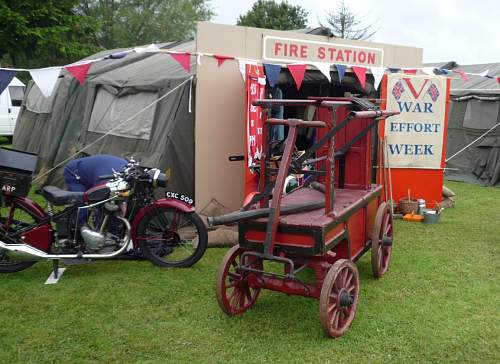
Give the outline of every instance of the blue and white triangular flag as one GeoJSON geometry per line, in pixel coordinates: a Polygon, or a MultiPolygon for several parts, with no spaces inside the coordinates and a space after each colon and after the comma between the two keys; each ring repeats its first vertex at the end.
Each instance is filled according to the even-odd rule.
{"type": "Polygon", "coordinates": [[[335,64],[335,67],[337,68],[339,79],[340,84],[341,82],[343,77],[344,77],[347,67],[346,65],[339,64],[335,64]]]}
{"type": "Polygon", "coordinates": [[[49,68],[39,69],[30,70],[29,72],[32,78],[39,88],[42,94],[46,97],[50,97],[53,91],[60,73],[62,67],[53,67],[49,68]]]}
{"type": "Polygon", "coordinates": [[[16,73],[16,71],[10,70],[2,70],[4,69],[0,70],[0,95],[10,83],[14,77],[16,73]]]}
{"type": "Polygon", "coordinates": [[[266,76],[270,86],[273,87],[278,83],[279,77],[281,70],[281,65],[277,64],[269,64],[263,63],[264,67],[266,76]]]}

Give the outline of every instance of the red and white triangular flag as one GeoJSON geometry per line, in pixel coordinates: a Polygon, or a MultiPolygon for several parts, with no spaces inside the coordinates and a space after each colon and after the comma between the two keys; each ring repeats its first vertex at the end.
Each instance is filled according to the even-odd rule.
{"type": "Polygon", "coordinates": [[[460,75],[460,76],[464,81],[468,81],[469,79],[468,75],[465,72],[457,70],[454,70],[454,72],[460,75]]]}
{"type": "Polygon", "coordinates": [[[365,88],[366,82],[366,67],[352,66],[352,69],[356,75],[363,89],[365,88]]]}
{"type": "Polygon", "coordinates": [[[189,73],[191,72],[191,68],[190,53],[186,52],[182,53],[170,53],[170,57],[171,56],[189,73]]]}
{"type": "Polygon", "coordinates": [[[214,56],[214,57],[217,61],[219,68],[226,60],[230,59],[234,59],[235,58],[231,56],[215,55],[214,56]]]}
{"type": "Polygon", "coordinates": [[[383,68],[385,67],[370,67],[370,71],[372,74],[374,78],[374,86],[375,90],[378,90],[378,88],[383,77],[385,69],[383,68]]]}
{"type": "Polygon", "coordinates": [[[79,82],[82,86],[85,82],[86,76],[92,63],[93,62],[90,62],[82,64],[67,66],[65,67],[79,82]]]}
{"type": "Polygon", "coordinates": [[[327,78],[330,83],[331,81],[331,76],[330,74],[331,64],[327,63],[317,62],[313,62],[315,63],[310,63],[315,67],[327,78]]]}
{"type": "Polygon", "coordinates": [[[299,90],[301,86],[305,73],[307,65],[305,64],[289,64],[287,66],[296,84],[297,90],[299,90]]]}
{"type": "Polygon", "coordinates": [[[34,81],[37,85],[42,93],[46,97],[50,97],[53,91],[60,73],[62,67],[50,67],[52,68],[38,69],[30,70],[29,72],[34,81]]]}

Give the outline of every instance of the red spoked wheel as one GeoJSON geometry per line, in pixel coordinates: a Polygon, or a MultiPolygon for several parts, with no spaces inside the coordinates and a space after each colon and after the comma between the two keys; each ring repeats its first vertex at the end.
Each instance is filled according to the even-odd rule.
{"type": "Polygon", "coordinates": [[[373,229],[372,237],[371,256],[371,262],[373,275],[377,278],[382,277],[387,271],[389,267],[391,257],[393,240],[393,219],[390,207],[387,203],[383,202],[378,208],[373,229]]]}
{"type": "Polygon", "coordinates": [[[238,315],[243,313],[254,305],[260,292],[260,288],[250,286],[248,280],[249,277],[256,274],[249,271],[240,269],[240,263],[252,268],[262,270],[262,260],[252,256],[244,257],[245,262],[241,262],[241,255],[245,250],[236,245],[227,252],[219,267],[217,275],[217,285],[216,290],[217,300],[220,307],[225,313],[231,316],[238,315]]]}
{"type": "Polygon", "coordinates": [[[320,297],[320,320],[324,331],[326,335],[336,338],[342,336],[351,325],[356,313],[359,297],[360,284],[359,281],[359,274],[357,268],[353,262],[344,258],[335,262],[329,270],[323,282],[320,297]]]}

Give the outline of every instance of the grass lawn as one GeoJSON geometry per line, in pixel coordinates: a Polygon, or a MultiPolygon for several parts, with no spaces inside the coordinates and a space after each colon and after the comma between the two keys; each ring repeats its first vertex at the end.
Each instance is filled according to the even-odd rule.
{"type": "Polygon", "coordinates": [[[445,211],[439,224],[427,225],[397,221],[392,264],[389,272],[380,280],[372,279],[369,253],[358,262],[361,278],[360,304],[352,327],[343,338],[334,340],[324,337],[319,323],[319,304],[317,300],[264,291],[255,307],[240,317],[228,318],[218,307],[215,297],[215,273],[226,249],[209,249],[203,259],[191,269],[164,270],[142,261],[111,261],[68,267],[60,283],[53,286],[42,285],[52,268],[47,262],[39,263],[23,272],[0,276],[0,363],[27,362],[245,362],[249,363],[272,362],[350,363],[415,362],[464,362],[500,363],[500,189],[481,187],[458,183],[447,183],[458,195],[456,207],[445,211]]]}

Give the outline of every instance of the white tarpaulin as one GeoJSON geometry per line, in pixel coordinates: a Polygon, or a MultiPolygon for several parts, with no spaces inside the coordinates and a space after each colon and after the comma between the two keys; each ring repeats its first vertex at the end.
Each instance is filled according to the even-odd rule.
{"type": "Polygon", "coordinates": [[[446,97],[446,78],[438,76],[398,74],[389,74],[387,86],[387,110],[398,110],[401,114],[391,117],[385,121],[385,134],[387,138],[389,158],[389,166],[397,168],[413,168],[436,169],[441,168],[444,129],[445,125],[446,97]]]}

